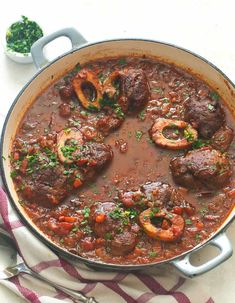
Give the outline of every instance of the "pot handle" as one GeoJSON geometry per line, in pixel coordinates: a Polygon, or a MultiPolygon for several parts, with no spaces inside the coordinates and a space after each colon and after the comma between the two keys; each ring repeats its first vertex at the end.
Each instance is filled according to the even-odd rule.
{"type": "Polygon", "coordinates": [[[221,233],[216,237],[209,242],[208,245],[211,245],[217,247],[220,251],[219,255],[203,264],[198,266],[195,266],[190,263],[190,257],[192,253],[188,254],[182,259],[175,260],[171,262],[184,276],[191,278],[202,274],[205,273],[219,265],[230,257],[232,256],[233,250],[230,242],[225,233],[221,233]]]}
{"type": "Polygon", "coordinates": [[[76,29],[71,27],[72,28],[65,28],[43,37],[38,40],[32,45],[31,50],[32,57],[35,65],[39,70],[41,68],[48,63],[48,61],[45,57],[43,52],[43,48],[49,43],[58,38],[64,36],[69,38],[71,42],[73,48],[86,43],[87,41],[76,29]]]}

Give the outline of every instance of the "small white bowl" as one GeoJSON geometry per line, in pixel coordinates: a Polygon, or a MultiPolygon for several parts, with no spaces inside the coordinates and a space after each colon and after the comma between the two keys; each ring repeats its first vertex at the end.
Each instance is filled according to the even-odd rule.
{"type": "MultiPolygon", "coordinates": [[[[6,34],[10,27],[13,23],[9,25],[3,34],[4,35],[2,38],[4,50],[5,54],[12,60],[15,62],[23,64],[28,64],[33,62],[32,56],[30,52],[28,53],[23,53],[17,52],[13,50],[7,46],[6,35],[6,34]]],[[[20,21],[19,19],[18,21],[20,21]]]]}
{"type": "Polygon", "coordinates": [[[5,40],[4,51],[5,49],[5,54],[12,60],[18,63],[24,64],[28,64],[33,62],[33,60],[31,54],[32,53],[22,53],[16,52],[12,50],[8,47],[6,46],[6,42],[5,40]]]}

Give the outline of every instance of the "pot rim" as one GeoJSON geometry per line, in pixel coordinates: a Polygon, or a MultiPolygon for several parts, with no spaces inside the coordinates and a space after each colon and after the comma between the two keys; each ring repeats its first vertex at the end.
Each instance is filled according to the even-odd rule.
{"type": "Polygon", "coordinates": [[[98,268],[114,270],[139,270],[148,267],[152,267],[158,265],[170,263],[187,255],[195,252],[204,247],[213,239],[218,235],[224,232],[228,228],[235,218],[235,214],[234,207],[228,216],[233,212],[234,213],[228,221],[222,228],[220,227],[208,238],[201,242],[196,246],[191,249],[186,251],[181,254],[168,259],[157,262],[142,264],[123,264],[107,263],[95,260],[90,260],[81,256],[73,254],[58,246],[44,235],[40,233],[31,221],[25,217],[18,207],[12,196],[9,188],[7,182],[4,168],[3,145],[3,141],[9,120],[12,112],[20,97],[30,84],[36,79],[38,75],[42,73],[51,65],[62,59],[68,55],[88,47],[109,42],[135,41],[156,43],[174,48],[188,53],[204,62],[214,69],[235,89],[235,84],[229,79],[227,75],[216,66],[208,60],[188,49],[170,43],[152,39],[136,38],[118,38],[114,39],[108,39],[85,43],[70,50],[57,57],[38,70],[28,82],[23,87],[17,95],[9,109],[4,122],[1,133],[0,152],[1,159],[0,160],[0,167],[2,180],[10,202],[17,214],[29,230],[41,240],[44,244],[48,246],[60,255],[68,259],[78,261],[84,263],[89,266],[98,268]]]}

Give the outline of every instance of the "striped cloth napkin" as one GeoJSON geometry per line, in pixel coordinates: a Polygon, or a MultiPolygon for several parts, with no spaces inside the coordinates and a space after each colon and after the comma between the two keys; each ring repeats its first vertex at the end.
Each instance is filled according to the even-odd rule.
{"type": "MultiPolygon", "coordinates": [[[[136,302],[141,303],[154,303],[158,302],[163,303],[214,303],[213,299],[208,295],[203,287],[196,279],[192,280],[186,280],[178,275],[170,265],[152,268],[147,270],[129,273],[119,272],[104,272],[92,270],[81,263],[72,264],[57,256],[54,252],[41,242],[24,226],[11,206],[3,189],[0,187],[0,227],[6,229],[16,241],[18,248],[18,259],[20,263],[23,259],[30,268],[48,279],[58,284],[76,291],[80,291],[85,295],[95,297],[98,302],[103,303],[109,302],[114,303],[125,302],[132,303],[136,302]]],[[[21,275],[8,280],[0,281],[0,283],[24,299],[28,302],[39,303],[73,302],[69,297],[49,285],[41,281],[26,274],[21,275]]]]}

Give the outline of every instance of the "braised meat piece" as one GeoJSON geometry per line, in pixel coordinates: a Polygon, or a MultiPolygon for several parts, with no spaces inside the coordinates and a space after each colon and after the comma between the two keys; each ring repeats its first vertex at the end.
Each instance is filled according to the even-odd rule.
{"type": "Polygon", "coordinates": [[[64,99],[66,100],[70,100],[71,98],[74,94],[74,90],[71,84],[66,84],[68,85],[64,85],[59,88],[59,92],[60,96],[64,101],[64,99]]]}
{"type": "Polygon", "coordinates": [[[146,75],[142,70],[132,69],[128,69],[124,71],[124,75],[122,81],[122,87],[123,93],[127,99],[129,107],[129,109],[137,109],[142,107],[149,99],[150,94],[148,81],[146,75]]]}
{"type": "Polygon", "coordinates": [[[184,199],[177,189],[174,189],[173,187],[166,183],[158,182],[149,182],[147,183],[141,187],[141,191],[143,192],[146,197],[148,201],[147,206],[150,207],[159,207],[168,209],[169,211],[173,209],[175,207],[179,207],[187,213],[189,214],[193,214],[194,212],[194,206],[184,199]]]}
{"type": "Polygon", "coordinates": [[[233,139],[233,130],[230,128],[226,126],[221,128],[212,136],[211,143],[212,147],[222,152],[226,151],[229,147],[233,139]]]}
{"type": "Polygon", "coordinates": [[[136,224],[130,225],[124,220],[125,216],[124,214],[124,210],[112,202],[103,202],[92,206],[89,219],[92,225],[93,225],[93,229],[96,235],[106,240],[107,251],[111,254],[115,256],[119,256],[127,254],[132,251],[135,247],[137,240],[137,234],[140,228],[136,228],[136,224]]]}
{"type": "Polygon", "coordinates": [[[170,201],[172,193],[172,189],[173,190],[170,185],[165,183],[159,182],[148,182],[141,187],[141,190],[145,195],[148,201],[152,201],[156,207],[157,203],[159,205],[163,205],[165,206],[170,201]]]}
{"type": "Polygon", "coordinates": [[[22,193],[25,198],[38,203],[47,207],[50,207],[57,204],[63,200],[68,194],[72,187],[68,181],[68,176],[64,175],[64,166],[57,162],[55,166],[52,162],[44,153],[39,155],[35,156],[33,161],[35,161],[33,164],[28,162],[27,170],[30,174],[25,178],[25,182],[22,193]],[[31,173],[29,170],[29,169],[33,171],[31,173]]]}
{"type": "Polygon", "coordinates": [[[95,142],[96,143],[85,144],[81,146],[80,145],[80,149],[77,154],[75,152],[75,158],[77,158],[77,164],[82,166],[85,165],[89,167],[93,167],[95,169],[99,169],[101,168],[111,160],[113,156],[113,152],[112,151],[111,146],[107,145],[103,143],[99,143],[95,142]]]}
{"type": "Polygon", "coordinates": [[[175,207],[179,207],[183,210],[190,214],[194,213],[194,207],[184,199],[180,193],[175,189],[166,183],[158,182],[148,182],[140,187],[140,189],[136,191],[119,192],[118,198],[122,202],[124,206],[128,208],[135,207],[139,209],[149,207],[164,208],[170,211],[175,207]]]}
{"type": "Polygon", "coordinates": [[[128,191],[126,192],[120,191],[118,195],[119,196],[119,200],[123,203],[123,205],[128,208],[137,205],[145,205],[146,201],[146,198],[144,194],[139,190],[135,191],[128,191]]]}
{"type": "Polygon", "coordinates": [[[212,189],[216,189],[220,188],[224,186],[228,183],[231,176],[232,172],[228,158],[220,152],[214,149],[208,148],[203,148],[191,151],[186,154],[186,156],[174,158],[171,160],[170,167],[173,177],[176,183],[185,187],[190,188],[196,188],[201,185],[212,189]]]}
{"type": "Polygon", "coordinates": [[[203,99],[198,100],[195,96],[187,100],[184,104],[185,112],[184,116],[185,120],[192,124],[196,128],[198,129],[199,133],[202,137],[207,139],[211,138],[214,133],[223,125],[225,116],[224,112],[219,103],[215,100],[206,97],[203,99]]]}
{"type": "Polygon", "coordinates": [[[124,120],[117,117],[116,115],[112,114],[110,115],[108,115],[104,116],[97,120],[96,126],[99,131],[103,133],[102,134],[106,136],[109,135],[110,132],[115,130],[115,129],[119,128],[121,124],[122,124],[124,120]]]}
{"type": "Polygon", "coordinates": [[[117,234],[115,236],[113,240],[111,240],[110,245],[110,253],[114,256],[122,256],[126,255],[132,251],[133,251],[136,245],[137,241],[137,236],[135,233],[128,231],[124,231],[123,233],[117,234]]]}
{"type": "Polygon", "coordinates": [[[113,219],[109,214],[113,212],[114,211],[116,207],[115,203],[111,202],[104,202],[102,203],[98,203],[97,205],[93,205],[91,209],[90,215],[90,219],[93,224],[94,222],[94,231],[99,237],[104,238],[105,238],[107,233],[113,232],[118,225],[117,220],[113,219]],[[104,218],[101,222],[97,222],[97,216],[102,214],[103,216],[104,214],[104,218]]]}

